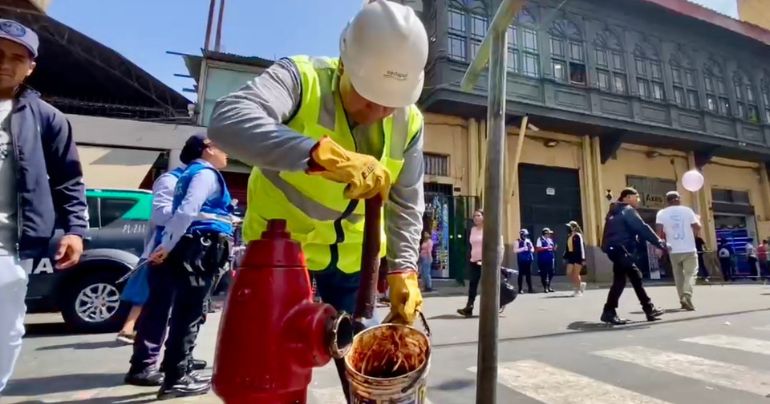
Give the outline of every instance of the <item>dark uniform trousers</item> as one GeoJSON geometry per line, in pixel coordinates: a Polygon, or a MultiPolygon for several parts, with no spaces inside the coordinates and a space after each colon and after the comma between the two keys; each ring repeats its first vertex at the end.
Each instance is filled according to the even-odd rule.
{"type": "Polygon", "coordinates": [[[190,370],[190,364],[200,326],[204,320],[204,303],[211,292],[214,281],[219,275],[219,268],[208,268],[208,270],[194,273],[188,270],[190,251],[200,246],[200,236],[182,238],[169,255],[163,264],[151,268],[148,278],[150,293],[137,322],[137,335],[134,345],[134,351],[131,361],[131,372],[138,372],[156,363],[168,325],[168,337],[165,342],[165,354],[160,370],[166,373],[167,379],[177,379],[190,370]]]}
{"type": "Polygon", "coordinates": [[[636,265],[633,258],[624,248],[611,247],[608,256],[613,264],[613,282],[609,292],[605,306],[606,311],[612,310],[613,312],[618,306],[619,300],[626,285],[626,278],[630,281],[635,292],[645,312],[652,308],[651,300],[642,285],[642,273],[636,265]]]}

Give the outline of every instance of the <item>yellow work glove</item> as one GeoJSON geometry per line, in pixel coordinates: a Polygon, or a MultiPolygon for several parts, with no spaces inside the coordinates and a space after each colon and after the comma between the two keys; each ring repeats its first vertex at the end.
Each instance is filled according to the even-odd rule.
{"type": "Polygon", "coordinates": [[[307,172],[312,175],[319,175],[332,181],[347,184],[344,195],[350,199],[368,199],[380,194],[386,201],[391,185],[390,172],[375,158],[371,156],[347,150],[328,137],[324,137],[311,149],[309,168],[307,172]]]}
{"type": "Polygon", "coordinates": [[[412,325],[417,315],[417,312],[422,310],[423,299],[418,284],[418,277],[416,272],[412,270],[398,271],[389,273],[387,277],[391,307],[391,311],[388,317],[391,322],[412,325]]]}

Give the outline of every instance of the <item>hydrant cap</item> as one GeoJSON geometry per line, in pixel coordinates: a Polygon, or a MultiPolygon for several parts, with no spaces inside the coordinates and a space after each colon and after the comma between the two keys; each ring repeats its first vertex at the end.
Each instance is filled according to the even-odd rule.
{"type": "Polygon", "coordinates": [[[285,219],[272,219],[267,221],[266,227],[262,234],[260,239],[254,240],[249,243],[239,269],[256,268],[301,268],[306,267],[306,261],[299,242],[291,239],[291,235],[287,230],[287,224],[285,219]]]}

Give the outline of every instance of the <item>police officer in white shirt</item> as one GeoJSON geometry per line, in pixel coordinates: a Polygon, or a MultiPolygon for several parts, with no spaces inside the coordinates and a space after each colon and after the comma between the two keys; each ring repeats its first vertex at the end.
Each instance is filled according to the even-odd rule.
{"type": "Polygon", "coordinates": [[[686,206],[682,206],[679,193],[674,190],[665,194],[668,206],[657,213],[656,226],[659,237],[664,238],[671,247],[670,254],[670,259],[677,290],[682,308],[691,311],[695,309],[692,300],[693,287],[698,266],[697,252],[695,238],[700,231],[701,226],[697,217],[693,210],[686,206]]]}

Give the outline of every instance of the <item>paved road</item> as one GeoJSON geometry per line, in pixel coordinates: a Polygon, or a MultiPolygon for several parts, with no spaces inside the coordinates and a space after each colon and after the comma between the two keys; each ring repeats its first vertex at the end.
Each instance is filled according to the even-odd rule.
{"type": "MultiPolygon", "coordinates": [[[[696,312],[679,312],[673,287],[650,287],[650,294],[659,306],[669,309],[663,321],[610,328],[597,322],[606,290],[590,290],[581,298],[566,297],[566,293],[522,295],[500,319],[500,341],[498,395],[500,403],[602,404],[607,403],[753,403],[770,401],[765,395],[770,394],[770,300],[770,286],[752,285],[700,286],[696,288],[696,312]]],[[[35,315],[29,317],[30,329],[16,374],[0,403],[140,403],[153,401],[155,390],[120,385],[130,352],[130,347],[115,346],[111,335],[64,335],[60,324],[52,323],[53,315],[35,315]]],[[[425,308],[433,331],[433,353],[428,396],[433,404],[465,404],[474,402],[477,328],[478,318],[462,319],[452,313],[463,304],[463,297],[428,297],[425,308]]],[[[310,397],[311,404],[343,403],[332,365],[315,372],[310,397]]],[[[198,356],[211,360],[217,323],[215,317],[204,329],[199,341],[198,356]]],[[[643,317],[629,288],[621,301],[621,316],[639,320],[643,317]]],[[[219,403],[215,396],[209,395],[170,403],[219,403]]]]}

